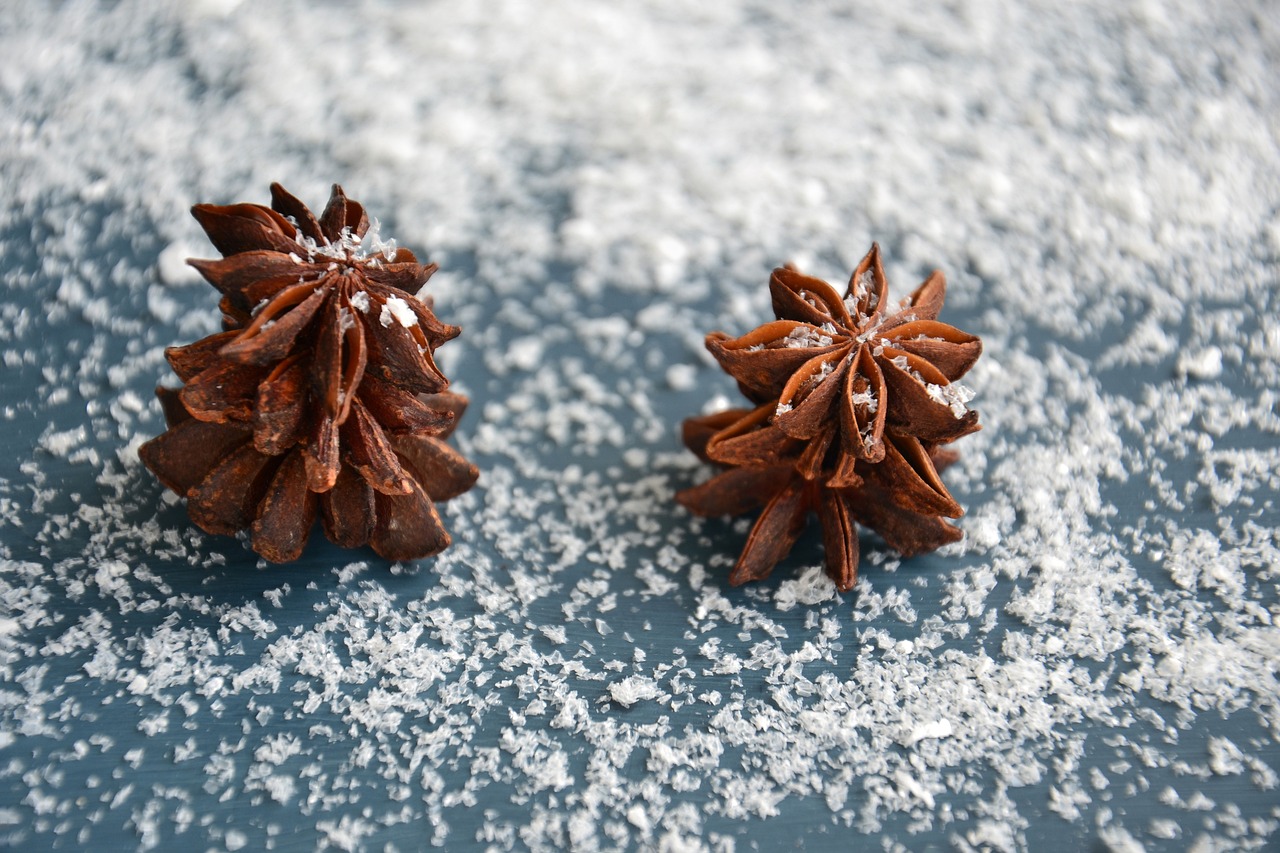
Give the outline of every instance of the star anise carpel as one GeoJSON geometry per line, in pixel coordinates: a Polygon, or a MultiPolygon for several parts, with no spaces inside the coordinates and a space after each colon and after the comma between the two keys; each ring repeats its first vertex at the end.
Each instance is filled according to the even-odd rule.
{"type": "Polygon", "coordinates": [[[378,225],[337,186],[319,218],[277,184],[272,186],[272,204],[196,205],[192,211],[224,258],[189,262],[222,294],[223,332],[165,353],[184,387],[175,393],[160,391],[170,429],[141,448],[142,459],[168,486],[186,497],[192,519],[207,532],[228,534],[250,529],[254,549],[275,562],[297,558],[319,511],[328,538],[346,547],[370,543],[382,556],[404,560],[436,553],[450,542],[432,502],[464,492],[476,479],[475,469],[443,442],[464,409],[466,399],[447,391],[448,381],[434,361],[433,351],[461,330],[441,322],[417,294],[436,268],[378,235],[378,225]]]}
{"type": "Polygon", "coordinates": [[[822,522],[827,572],[842,590],[855,583],[858,560],[856,522],[879,532],[888,545],[908,557],[960,538],[960,531],[940,520],[963,514],[941,480],[938,471],[956,457],[941,446],[979,429],[976,412],[965,408],[973,393],[957,383],[982,353],[979,339],[937,320],[945,295],[945,278],[935,271],[909,298],[890,304],[878,247],[874,245],[855,270],[843,297],[822,281],[785,266],[773,271],[769,285],[776,320],[736,338],[718,332],[707,335],[707,348],[755,406],[686,420],[685,441],[702,459],[729,468],[703,485],[681,492],[676,499],[699,515],[729,515],[764,506],[730,579],[734,585],[766,576],[790,549],[811,511],[822,522]]]}

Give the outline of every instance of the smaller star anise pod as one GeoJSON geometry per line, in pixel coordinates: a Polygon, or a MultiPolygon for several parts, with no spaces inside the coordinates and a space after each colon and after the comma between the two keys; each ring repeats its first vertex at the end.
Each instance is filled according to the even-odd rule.
{"type": "Polygon", "coordinates": [[[841,455],[873,462],[883,459],[885,426],[927,442],[950,442],[977,429],[977,413],[964,409],[972,393],[955,382],[968,371],[982,352],[979,339],[936,320],[945,299],[945,278],[937,270],[905,301],[890,304],[878,246],[874,244],[853,273],[843,298],[827,283],[785,267],[774,270],[769,284],[776,320],[735,339],[719,332],[707,336],[707,347],[748,398],[757,403],[777,401],[772,421],[789,437],[822,443],[836,439],[841,455]]]}
{"type": "Polygon", "coordinates": [[[786,267],[774,270],[769,287],[777,320],[735,339],[719,332],[707,336],[707,347],[757,408],[732,410],[685,421],[685,443],[703,459],[730,468],[709,482],[676,495],[678,500],[699,515],[739,514],[761,504],[765,507],[730,578],[734,585],[764,577],[789,550],[810,511],[817,512],[823,524],[827,572],[842,590],[853,585],[859,558],[855,521],[880,533],[887,543],[905,556],[926,552],[961,537],[960,531],[939,519],[963,514],[939,478],[939,468],[956,458],[940,446],[978,429],[977,413],[965,408],[973,393],[957,383],[982,353],[979,339],[936,320],[945,298],[945,278],[936,271],[907,300],[891,305],[877,247],[873,246],[856,269],[842,298],[827,284],[786,267]]]}
{"type": "Polygon", "coordinates": [[[276,183],[272,188],[272,204],[198,205],[192,211],[224,259],[189,262],[220,291],[224,331],[184,347],[169,348],[165,355],[184,384],[178,393],[161,393],[170,430],[140,448],[142,459],[164,483],[188,499],[190,517],[207,532],[227,534],[250,529],[254,549],[273,562],[297,558],[319,511],[330,540],[347,547],[369,543],[383,556],[405,560],[437,553],[450,543],[432,503],[464,491],[476,480],[476,469],[442,442],[465,407],[465,398],[447,392],[448,382],[433,360],[433,351],[460,331],[441,322],[416,294],[437,267],[379,237],[377,224],[337,186],[319,218],[276,183]]]}

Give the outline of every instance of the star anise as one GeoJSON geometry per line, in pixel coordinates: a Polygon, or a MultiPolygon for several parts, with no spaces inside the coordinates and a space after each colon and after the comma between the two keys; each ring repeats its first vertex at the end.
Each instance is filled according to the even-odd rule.
{"type": "Polygon", "coordinates": [[[450,543],[433,504],[468,489],[478,471],[444,442],[467,400],[446,390],[449,383],[434,363],[432,352],[460,330],[442,323],[416,294],[437,267],[379,237],[377,224],[337,186],[320,218],[277,184],[272,186],[272,204],[198,205],[192,211],[224,259],[189,262],[222,293],[223,331],[190,345],[167,349],[166,356],[184,385],[178,393],[159,390],[170,430],[139,448],[142,459],[166,485],[187,498],[191,519],[209,533],[230,534],[249,528],[254,549],[273,562],[299,557],[318,511],[329,539],[348,548],[368,543],[385,558],[410,559],[437,553],[450,543]]]}
{"type": "Polygon", "coordinates": [[[684,442],[702,458],[730,468],[705,484],[679,493],[677,499],[695,513],[706,515],[736,514],[765,505],[730,579],[735,584],[764,577],[788,553],[810,511],[817,512],[823,525],[827,572],[842,590],[853,586],[859,557],[855,521],[874,530],[905,557],[925,552],[960,538],[960,531],[939,519],[963,514],[939,478],[939,470],[956,457],[939,446],[978,429],[977,414],[965,407],[973,392],[956,383],[982,353],[980,340],[936,320],[945,298],[945,278],[936,270],[908,299],[890,305],[878,248],[875,244],[854,272],[843,299],[827,284],[786,267],[774,270],[769,287],[777,320],[735,339],[718,332],[707,336],[707,347],[756,406],[686,420],[684,442]]]}

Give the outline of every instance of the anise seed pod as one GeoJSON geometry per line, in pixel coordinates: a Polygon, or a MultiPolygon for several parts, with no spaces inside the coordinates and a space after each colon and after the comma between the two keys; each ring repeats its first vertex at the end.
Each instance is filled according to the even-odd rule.
{"type": "Polygon", "coordinates": [[[444,441],[465,409],[467,399],[451,392],[433,357],[434,350],[461,330],[441,322],[416,293],[437,268],[378,236],[378,225],[335,184],[329,203],[319,218],[278,184],[272,184],[272,204],[196,205],[192,211],[224,259],[189,261],[221,294],[224,331],[183,347],[170,348],[165,354],[184,386],[178,391],[158,389],[170,429],[140,447],[141,460],[170,488],[187,499],[192,521],[210,533],[229,534],[249,529],[254,550],[276,563],[298,558],[318,515],[329,539],[348,548],[368,544],[388,559],[412,559],[437,553],[451,543],[433,503],[467,491],[479,472],[444,441]]]}
{"type": "Polygon", "coordinates": [[[957,383],[982,353],[980,339],[936,320],[945,299],[945,278],[937,270],[907,299],[891,305],[877,245],[873,245],[853,274],[843,298],[826,283],[785,267],[774,270],[769,286],[776,319],[736,339],[719,332],[707,336],[707,347],[755,406],[687,419],[684,431],[685,444],[705,461],[729,468],[704,484],[678,493],[677,500],[698,515],[732,515],[765,506],[729,579],[734,585],[766,576],[794,543],[809,512],[817,512],[822,526],[828,574],[842,591],[855,583],[859,557],[856,522],[873,529],[905,557],[923,553],[960,538],[960,530],[941,521],[963,513],[942,482],[938,472],[957,457],[939,446],[978,430],[977,413],[966,408],[973,392],[957,383]]]}

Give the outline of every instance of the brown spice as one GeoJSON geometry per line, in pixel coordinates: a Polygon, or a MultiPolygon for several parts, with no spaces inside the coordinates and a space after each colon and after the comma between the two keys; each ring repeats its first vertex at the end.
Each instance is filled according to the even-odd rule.
{"type": "Polygon", "coordinates": [[[707,347],[755,406],[686,420],[684,441],[700,458],[729,468],[703,485],[680,492],[676,499],[699,515],[732,515],[764,506],[729,580],[734,584],[762,578],[789,552],[809,512],[817,512],[823,528],[827,573],[843,591],[855,583],[859,557],[856,522],[874,530],[905,557],[925,552],[960,538],[961,532],[940,517],[958,518],[963,512],[942,483],[938,472],[957,457],[940,446],[979,429],[976,413],[964,407],[972,393],[956,383],[982,353],[979,339],[936,320],[945,298],[945,277],[936,271],[906,300],[890,305],[878,248],[874,245],[856,269],[843,298],[827,284],[786,267],[774,270],[769,286],[777,319],[735,339],[718,332],[707,336],[707,347]]]}
{"type": "Polygon", "coordinates": [[[165,485],[187,498],[190,518],[206,532],[229,535],[249,529],[253,550],[276,563],[299,557],[318,514],[329,540],[349,548],[367,544],[388,559],[412,559],[438,553],[451,543],[433,503],[467,491],[479,475],[475,467],[444,442],[465,409],[466,398],[447,391],[448,381],[433,361],[434,350],[461,331],[440,321],[416,293],[437,268],[378,238],[364,210],[337,186],[320,217],[275,183],[271,204],[197,205],[192,211],[224,259],[190,262],[221,294],[224,331],[192,344],[167,350],[166,357],[184,384],[180,391],[158,388],[169,429],[140,448],[141,458],[165,485]]]}

